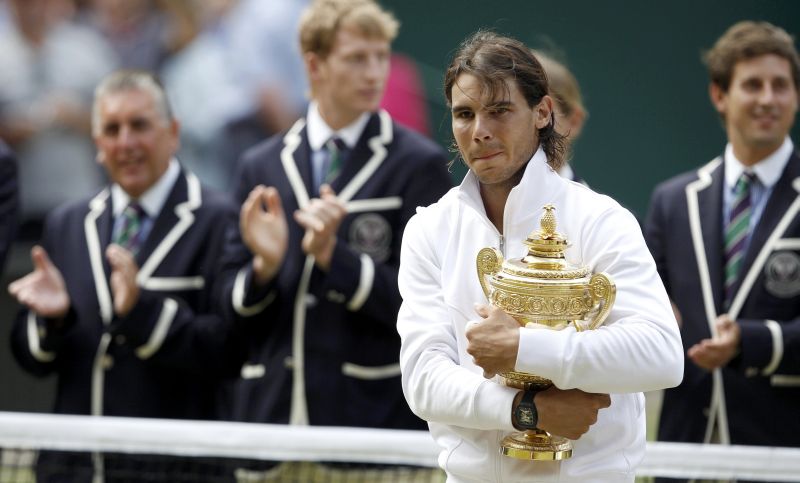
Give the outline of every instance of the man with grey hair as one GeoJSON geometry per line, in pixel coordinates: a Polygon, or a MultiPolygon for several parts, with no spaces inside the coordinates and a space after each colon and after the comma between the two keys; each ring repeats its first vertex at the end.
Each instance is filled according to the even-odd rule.
{"type": "Polygon", "coordinates": [[[141,71],[119,71],[106,78],[97,88],[93,107],[92,128],[98,159],[113,184],[92,197],[55,210],[48,216],[42,244],[32,248],[33,272],[9,285],[9,292],[25,307],[14,328],[14,353],[23,366],[38,376],[55,372],[62,378],[56,404],[56,412],[78,414],[107,414],[131,416],[208,418],[214,415],[207,371],[216,370],[206,366],[219,348],[217,335],[226,330],[221,318],[211,313],[210,300],[215,284],[216,263],[227,226],[235,226],[235,209],[224,196],[203,188],[193,174],[182,169],[174,155],[179,146],[179,124],[171,114],[164,92],[155,77],[141,71]],[[130,383],[151,371],[150,366],[164,367],[158,379],[130,383]],[[91,393],[92,381],[102,377],[104,393],[91,393]],[[124,373],[125,379],[113,378],[124,373]]]}
{"type": "Polygon", "coordinates": [[[46,220],[42,243],[31,250],[34,271],[10,284],[9,291],[24,307],[13,326],[12,341],[14,355],[23,368],[39,377],[55,373],[59,378],[55,407],[56,413],[146,417],[203,419],[215,417],[215,385],[222,371],[219,361],[228,332],[225,321],[212,310],[219,272],[217,263],[227,228],[236,226],[236,210],[225,197],[203,187],[193,174],[184,170],[173,156],[179,146],[179,123],[172,117],[162,87],[151,74],[139,71],[119,71],[104,79],[95,91],[92,128],[98,161],[105,169],[112,184],[95,195],[54,210],[46,220]]]}

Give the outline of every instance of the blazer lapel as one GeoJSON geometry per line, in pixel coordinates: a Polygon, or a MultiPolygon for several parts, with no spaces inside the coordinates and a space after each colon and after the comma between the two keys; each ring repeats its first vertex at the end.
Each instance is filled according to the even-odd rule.
{"type": "Polygon", "coordinates": [[[310,194],[310,197],[318,197],[318,193],[314,192],[312,161],[312,155],[310,146],[308,140],[307,131],[304,130],[301,136],[302,140],[292,155],[299,174],[303,182],[306,193],[310,194]]]}
{"type": "Polygon", "coordinates": [[[381,110],[371,116],[355,148],[344,162],[341,175],[335,180],[332,186],[342,201],[348,203],[388,157],[388,145],[393,141],[393,127],[391,118],[386,111],[381,110]]]}
{"type": "MultiPolygon", "coordinates": [[[[800,195],[797,185],[796,180],[800,179],[800,157],[794,152],[783,173],[775,185],[752,235],[743,261],[743,265],[734,290],[736,300],[740,298],[739,292],[746,277],[752,278],[751,271],[760,272],[763,267],[764,257],[760,255],[762,251],[772,251],[773,238],[782,236],[782,233],[775,234],[776,229],[785,230],[785,226],[780,228],[781,221],[787,216],[793,217],[797,214],[787,213],[790,207],[800,195]]],[[[751,284],[744,289],[749,292],[751,284]]],[[[744,300],[736,307],[740,307],[744,300]]],[[[740,295],[746,297],[747,293],[740,295]]]]}
{"type": "Polygon", "coordinates": [[[724,264],[725,266],[722,226],[722,204],[724,181],[723,162],[711,172],[711,184],[706,188],[697,192],[698,199],[699,219],[701,224],[706,256],[708,274],[711,282],[715,313],[721,313],[724,297],[724,264]]]}
{"type": "Polygon", "coordinates": [[[109,324],[113,317],[113,306],[108,281],[110,272],[110,268],[105,256],[106,249],[110,242],[113,223],[109,189],[105,189],[89,202],[89,210],[84,220],[84,231],[95,288],[101,318],[104,324],[109,324]]]}
{"type": "Polygon", "coordinates": [[[721,204],[721,191],[722,165],[721,158],[716,158],[697,170],[697,179],[689,183],[685,189],[688,221],[701,290],[701,297],[710,333],[715,334],[714,322],[719,312],[722,297],[721,284],[720,226],[713,224],[720,219],[719,211],[721,204]]]}
{"type": "Polygon", "coordinates": [[[330,184],[336,193],[340,192],[364,166],[372,156],[373,152],[368,145],[368,141],[379,132],[379,117],[374,113],[369,119],[355,146],[349,152],[343,162],[340,175],[330,184]]]}
{"type": "Polygon", "coordinates": [[[202,205],[201,188],[199,180],[191,173],[183,171],[182,172],[154,223],[153,227],[137,257],[137,261],[141,264],[137,280],[140,286],[144,286],[185,232],[191,227],[195,220],[194,212],[202,205]]]}
{"type": "Polygon", "coordinates": [[[311,161],[311,151],[308,142],[305,118],[301,118],[290,128],[283,138],[283,146],[280,155],[282,165],[299,208],[305,208],[308,204],[312,190],[311,161]]]}

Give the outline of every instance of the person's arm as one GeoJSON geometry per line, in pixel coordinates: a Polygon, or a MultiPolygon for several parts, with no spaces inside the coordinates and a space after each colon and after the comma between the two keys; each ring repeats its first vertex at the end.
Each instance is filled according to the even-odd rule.
{"type": "Polygon", "coordinates": [[[76,324],[77,320],[75,312],[71,309],[64,317],[52,318],[37,316],[34,311],[26,307],[20,310],[15,318],[11,333],[11,349],[15,359],[20,366],[28,372],[39,377],[46,376],[56,371],[61,361],[60,355],[64,346],[65,339],[76,324]]]}
{"type": "Polygon", "coordinates": [[[677,323],[651,255],[644,242],[638,223],[630,213],[617,206],[607,210],[591,224],[585,227],[575,243],[582,250],[583,260],[594,272],[606,272],[616,284],[616,300],[605,324],[597,330],[577,332],[571,328],[559,331],[521,328],[519,348],[515,365],[517,370],[536,374],[549,379],[562,389],[579,388],[588,392],[611,393],[639,392],[672,387],[680,383],[683,372],[683,351],[677,323]]]}
{"type": "MultiPolygon", "coordinates": [[[[503,386],[483,377],[480,372],[459,365],[458,343],[452,325],[452,318],[444,301],[441,284],[442,275],[432,245],[425,233],[422,220],[419,215],[409,222],[403,242],[399,283],[403,301],[398,318],[397,325],[402,341],[400,359],[404,394],[413,412],[428,421],[476,429],[513,431],[512,413],[522,394],[519,390],[503,386]]],[[[563,391],[555,387],[536,395],[535,400],[539,415],[539,428],[576,439],[596,421],[598,411],[608,405],[608,396],[604,394],[590,394],[579,390],[563,391]]]]}
{"type": "Polygon", "coordinates": [[[399,273],[399,288],[403,300],[397,320],[397,329],[402,340],[400,355],[403,391],[411,409],[416,415],[428,421],[479,429],[498,429],[513,431],[511,416],[512,403],[518,391],[485,379],[482,375],[459,365],[458,345],[450,314],[444,300],[441,283],[442,276],[433,247],[425,232],[423,213],[410,219],[406,227],[401,252],[401,267],[399,273]]]}
{"type": "Polygon", "coordinates": [[[240,167],[235,178],[237,182],[234,200],[240,204],[239,226],[227,233],[222,258],[222,271],[223,287],[220,293],[219,304],[226,318],[239,324],[257,323],[263,311],[279,298],[276,280],[288,248],[288,228],[280,197],[275,188],[254,184],[261,177],[249,167],[257,164],[247,152],[240,162],[240,167]]]}
{"type": "MultiPolygon", "coordinates": [[[[538,417],[537,428],[548,432],[574,440],[578,439],[589,430],[590,426],[596,422],[600,410],[609,407],[611,402],[609,394],[597,394],[587,393],[576,389],[562,390],[554,386],[535,394],[533,401],[538,417]]],[[[520,429],[514,416],[524,394],[521,390],[514,399],[512,406],[512,425],[520,429]]]]}
{"type": "Polygon", "coordinates": [[[722,314],[716,319],[717,335],[700,341],[688,350],[687,355],[695,364],[709,371],[722,367],[727,367],[740,372],[746,377],[752,378],[763,377],[768,378],[776,374],[787,375],[800,375],[800,318],[788,321],[781,321],[765,319],[745,319],[733,320],[729,314],[722,314]]]}
{"type": "Polygon", "coordinates": [[[77,316],[72,307],[71,298],[61,272],[48,253],[56,254],[62,245],[54,244],[55,234],[63,233],[57,226],[59,221],[51,214],[45,222],[42,244],[32,247],[31,255],[34,271],[11,283],[8,288],[9,293],[23,306],[14,322],[11,335],[11,344],[14,357],[24,369],[37,376],[44,376],[56,370],[60,361],[59,357],[67,335],[77,323],[77,316]]]}

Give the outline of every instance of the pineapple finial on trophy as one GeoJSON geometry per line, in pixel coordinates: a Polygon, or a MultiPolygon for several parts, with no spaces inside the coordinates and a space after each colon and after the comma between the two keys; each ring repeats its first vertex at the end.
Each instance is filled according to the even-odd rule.
{"type": "Polygon", "coordinates": [[[545,211],[540,221],[541,235],[543,239],[549,239],[553,237],[556,233],[556,228],[557,224],[554,212],[555,208],[553,204],[546,204],[543,208],[545,211]]]}

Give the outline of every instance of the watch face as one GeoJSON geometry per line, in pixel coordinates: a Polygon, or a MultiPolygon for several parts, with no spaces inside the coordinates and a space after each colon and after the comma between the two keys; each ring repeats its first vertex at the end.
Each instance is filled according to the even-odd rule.
{"type": "Polygon", "coordinates": [[[530,427],[535,425],[532,409],[528,407],[520,407],[519,410],[517,420],[518,418],[518,423],[522,426],[530,427]]]}

